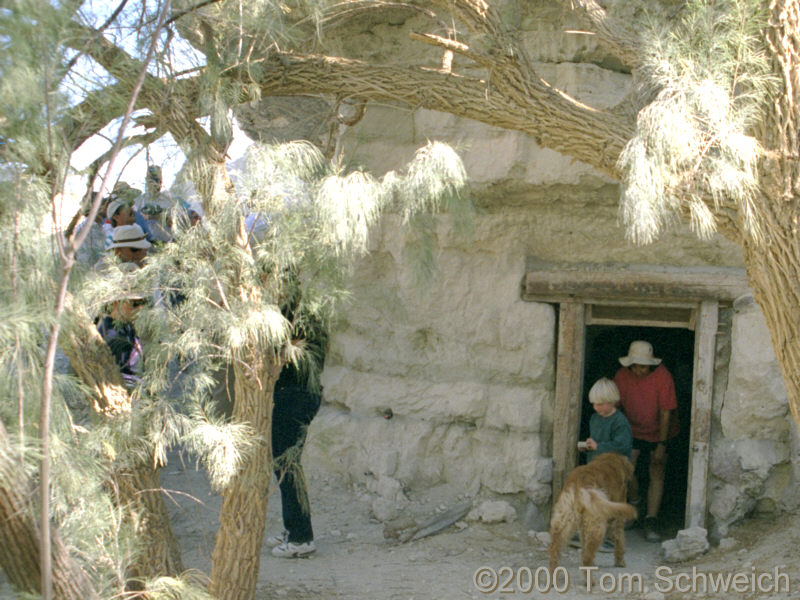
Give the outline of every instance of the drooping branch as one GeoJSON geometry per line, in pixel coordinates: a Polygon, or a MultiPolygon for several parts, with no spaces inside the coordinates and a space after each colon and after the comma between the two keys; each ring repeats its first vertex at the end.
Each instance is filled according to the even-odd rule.
{"type": "MultiPolygon", "coordinates": [[[[378,66],[355,60],[311,55],[299,56],[283,52],[257,62],[259,77],[253,81],[253,65],[238,65],[227,70],[223,75],[242,82],[258,84],[262,96],[287,96],[314,93],[336,95],[347,89],[349,97],[391,103],[399,103],[412,108],[424,108],[440,111],[530,135],[542,146],[570,155],[613,177],[618,177],[616,161],[626,141],[633,135],[633,120],[584,105],[540,80],[532,82],[484,80],[420,67],[378,66]]],[[[187,79],[176,83],[190,94],[198,94],[185,88],[196,84],[187,79]]]]}
{"type": "MultiPolygon", "coordinates": [[[[148,73],[145,77],[136,104],[136,109],[148,109],[151,113],[151,117],[139,117],[139,122],[157,130],[171,133],[178,143],[204,149],[216,159],[223,160],[224,152],[216,146],[196,120],[204,115],[198,109],[197,97],[191,102],[171,88],[173,85],[148,73]]],[[[142,69],[142,63],[117,47],[90,27],[74,22],[70,25],[74,34],[70,41],[71,48],[82,50],[118,80],[117,86],[122,98],[132,83],[131,77],[142,69]]],[[[121,101],[111,106],[107,102],[97,110],[87,100],[82,103],[83,110],[93,116],[91,128],[83,126],[79,130],[82,137],[89,137],[119,115],[117,111],[122,107],[121,101]]],[[[109,89],[105,88],[93,96],[104,98],[116,95],[106,93],[109,89]]]]}
{"type": "Polygon", "coordinates": [[[60,340],[61,347],[69,359],[72,367],[80,379],[92,392],[93,409],[96,413],[109,417],[126,415],[130,413],[130,398],[124,386],[124,382],[110,350],[98,332],[86,310],[68,297],[66,305],[66,318],[63,334],[60,340]]]}
{"type": "Polygon", "coordinates": [[[639,42],[637,33],[629,27],[628,23],[613,19],[601,5],[595,0],[561,0],[566,9],[572,9],[574,13],[584,25],[595,35],[597,40],[608,50],[622,61],[627,66],[634,67],[639,64],[641,53],[641,46],[639,42]]]}
{"type": "MultiPolygon", "coordinates": [[[[3,550],[0,554],[0,565],[8,580],[18,590],[30,593],[41,592],[39,547],[40,529],[36,521],[30,497],[33,491],[33,482],[21,467],[21,460],[9,440],[4,426],[0,423],[0,518],[0,540],[3,550]]],[[[56,598],[67,600],[86,600],[99,598],[87,573],[71,554],[56,530],[51,530],[53,590],[56,598]]]]}
{"type": "MultiPolygon", "coordinates": [[[[632,115],[594,109],[579,102],[538,77],[496,10],[484,0],[441,0],[433,4],[449,11],[472,32],[484,38],[479,50],[454,39],[449,50],[460,52],[486,69],[487,77],[482,79],[416,66],[381,65],[343,58],[275,52],[266,57],[230,67],[221,73],[222,77],[242,83],[258,85],[262,97],[316,93],[338,96],[345,90],[350,98],[403,104],[414,109],[422,107],[529,134],[540,145],[574,157],[617,179],[616,161],[625,143],[634,131],[632,115]]],[[[146,78],[137,107],[151,110],[148,125],[172,133],[178,142],[200,148],[221,160],[223,149],[216,148],[196,120],[203,115],[199,107],[201,75],[168,83],[150,75],[146,78]]],[[[87,27],[76,24],[76,43],[120,81],[137,68],[137,61],[87,27]],[[87,37],[95,41],[85,44],[87,37]]],[[[425,42],[440,44],[450,41],[425,35],[425,42]]]]}
{"type": "Polygon", "coordinates": [[[794,2],[783,0],[770,0],[770,26],[766,31],[766,40],[770,50],[773,62],[773,71],[785,92],[774,96],[772,103],[773,110],[769,112],[769,120],[764,122],[760,134],[766,148],[773,152],[773,157],[768,174],[783,183],[780,193],[782,200],[787,203],[795,203],[794,208],[797,209],[798,186],[800,182],[800,134],[797,130],[800,126],[800,7],[794,2]]]}
{"type": "Polygon", "coordinates": [[[73,148],[77,148],[87,140],[100,131],[111,121],[119,117],[124,113],[130,85],[124,82],[119,82],[91,92],[80,102],[65,112],[60,124],[64,137],[73,148]]]}

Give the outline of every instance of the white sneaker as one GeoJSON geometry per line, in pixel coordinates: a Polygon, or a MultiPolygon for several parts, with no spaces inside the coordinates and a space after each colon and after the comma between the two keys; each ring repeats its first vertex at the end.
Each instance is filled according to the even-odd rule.
{"type": "Polygon", "coordinates": [[[268,537],[265,542],[268,547],[273,548],[281,545],[288,541],[288,537],[289,533],[286,529],[281,534],[268,537]]]}
{"type": "Polygon", "coordinates": [[[315,545],[313,541],[297,544],[287,541],[282,544],[273,548],[271,552],[273,556],[287,558],[293,558],[306,556],[316,551],[315,545]]]}

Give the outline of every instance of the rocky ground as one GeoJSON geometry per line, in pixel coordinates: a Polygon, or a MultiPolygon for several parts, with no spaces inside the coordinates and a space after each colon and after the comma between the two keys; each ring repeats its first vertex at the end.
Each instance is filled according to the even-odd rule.
{"type": "MultiPolygon", "coordinates": [[[[645,542],[639,529],[627,531],[627,568],[612,568],[612,554],[599,554],[593,590],[588,592],[579,565],[579,550],[569,548],[563,552],[560,588],[547,591],[545,540],[526,529],[525,516],[510,522],[489,523],[465,519],[433,536],[405,543],[383,538],[384,525],[371,518],[371,496],[362,486],[344,482],[327,474],[312,471],[307,472],[318,552],[305,559],[275,559],[264,546],[257,598],[321,598],[400,600],[510,598],[616,598],[656,600],[679,598],[800,598],[800,554],[795,533],[800,525],[800,515],[750,519],[734,528],[724,542],[693,561],[675,564],[665,562],[659,545],[645,542]],[[715,590],[712,578],[722,577],[715,590]],[[538,585],[527,578],[538,574],[538,585]],[[728,581],[728,591],[719,588],[728,581]]],[[[221,498],[209,489],[204,474],[173,459],[161,478],[169,494],[173,521],[182,546],[185,566],[208,573],[221,498]]],[[[445,489],[410,493],[409,514],[428,517],[461,500],[445,489]]],[[[281,531],[279,496],[271,496],[267,535],[281,531]]]]}

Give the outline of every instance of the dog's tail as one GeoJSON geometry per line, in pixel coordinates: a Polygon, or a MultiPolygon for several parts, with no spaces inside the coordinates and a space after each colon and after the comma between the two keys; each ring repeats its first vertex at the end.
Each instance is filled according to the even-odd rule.
{"type": "Polygon", "coordinates": [[[632,505],[622,502],[615,502],[611,501],[603,490],[596,488],[589,489],[581,489],[579,493],[578,502],[582,510],[590,510],[593,514],[601,515],[606,521],[614,518],[624,520],[632,520],[637,518],[637,511],[632,505]]]}

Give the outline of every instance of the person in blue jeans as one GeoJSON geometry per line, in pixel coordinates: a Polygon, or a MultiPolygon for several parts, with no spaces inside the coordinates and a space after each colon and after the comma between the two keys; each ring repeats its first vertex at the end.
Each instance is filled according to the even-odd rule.
{"type": "Polygon", "coordinates": [[[309,501],[300,459],[308,428],[319,408],[321,401],[321,395],[310,390],[300,381],[294,368],[290,366],[284,369],[275,387],[272,423],[272,445],[275,476],[279,483],[284,531],[280,535],[267,538],[267,544],[272,547],[272,555],[287,558],[301,557],[313,553],[316,549],[311,521],[309,501]]]}

